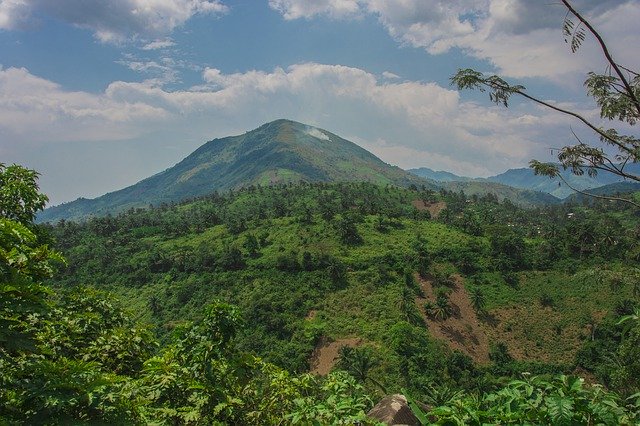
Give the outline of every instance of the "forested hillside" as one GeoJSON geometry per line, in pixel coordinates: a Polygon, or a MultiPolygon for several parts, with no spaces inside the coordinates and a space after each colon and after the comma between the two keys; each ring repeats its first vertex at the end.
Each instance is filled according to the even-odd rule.
{"type": "Polygon", "coordinates": [[[403,189],[366,184],[308,184],[248,188],[239,192],[213,195],[189,203],[136,210],[83,223],[63,222],[51,227],[32,224],[33,216],[47,199],[36,191],[34,173],[13,165],[3,170],[2,216],[2,305],[0,418],[9,423],[54,424],[73,423],[274,424],[282,420],[294,424],[375,423],[364,415],[381,395],[401,391],[428,404],[430,422],[445,423],[478,415],[491,421],[536,419],[544,423],[592,418],[607,424],[632,424],[638,413],[638,342],[640,330],[633,308],[638,296],[638,221],[634,211],[624,208],[567,206],[525,210],[490,196],[479,198],[421,188],[403,189]],[[577,374],[607,386],[607,391],[562,374],[577,374]],[[505,385],[503,381],[520,378],[523,372],[534,375],[505,385]],[[523,405],[514,412],[508,405],[516,399],[523,405]],[[336,360],[326,355],[335,349],[336,360]]]}
{"type": "Polygon", "coordinates": [[[636,353],[623,355],[622,367],[607,363],[622,341],[622,326],[615,326],[618,317],[631,314],[638,297],[640,247],[637,215],[625,207],[552,206],[526,210],[491,196],[480,197],[415,188],[411,190],[362,184],[309,184],[249,188],[235,193],[217,194],[189,203],[124,213],[116,217],[95,218],[84,224],[65,222],[49,229],[70,264],[50,284],[63,289],[85,284],[113,292],[138,320],[152,324],[161,341],[168,341],[173,329],[203,316],[203,307],[216,298],[240,307],[246,326],[238,337],[238,347],[292,372],[328,370],[334,364],[319,366],[325,351],[343,344],[337,366],[353,373],[371,393],[406,390],[414,397],[428,401],[448,389],[489,392],[507,377],[517,378],[523,370],[533,374],[581,373],[628,396],[638,387],[636,353]]]}

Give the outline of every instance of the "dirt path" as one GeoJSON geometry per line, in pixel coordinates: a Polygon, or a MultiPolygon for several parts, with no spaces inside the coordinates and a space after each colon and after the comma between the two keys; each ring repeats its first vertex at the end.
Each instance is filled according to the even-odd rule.
{"type": "Polygon", "coordinates": [[[489,363],[489,345],[487,337],[482,328],[474,310],[471,301],[460,277],[456,277],[454,286],[449,298],[454,313],[450,318],[443,320],[434,320],[426,316],[424,308],[425,302],[430,301],[435,304],[436,297],[431,281],[423,279],[416,273],[416,279],[422,288],[425,298],[416,297],[416,303],[426,323],[430,333],[433,337],[444,341],[454,350],[458,350],[468,355],[477,363],[484,364],[489,363]]]}
{"type": "Polygon", "coordinates": [[[337,361],[340,348],[344,346],[355,347],[362,345],[363,341],[358,338],[352,338],[340,339],[333,341],[329,341],[324,338],[322,338],[312,353],[310,361],[310,371],[312,374],[323,375],[327,375],[331,370],[337,361]]]}
{"type": "Polygon", "coordinates": [[[421,211],[428,210],[432,218],[437,218],[441,211],[445,209],[447,206],[445,202],[425,203],[423,200],[417,199],[412,202],[412,205],[421,211]]]}

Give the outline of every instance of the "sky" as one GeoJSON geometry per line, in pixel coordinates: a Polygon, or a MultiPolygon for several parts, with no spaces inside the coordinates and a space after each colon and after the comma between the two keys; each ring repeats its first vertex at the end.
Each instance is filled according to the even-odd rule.
{"type": "MultiPolygon", "coordinates": [[[[584,93],[583,82],[588,71],[605,72],[601,51],[590,37],[574,55],[565,42],[561,30],[566,11],[557,0],[21,0],[0,0],[0,163],[18,163],[41,172],[40,185],[53,204],[98,196],[124,187],[172,166],[208,140],[245,132],[277,118],[291,119],[331,131],[368,149],[388,163],[405,168],[424,167],[470,176],[490,176],[515,167],[525,167],[532,158],[551,161],[550,149],[575,142],[572,133],[593,139],[574,121],[516,98],[508,108],[491,104],[486,93],[458,92],[449,79],[460,68],[473,68],[525,86],[530,93],[576,111],[600,124],[597,107],[584,93]]],[[[640,69],[640,0],[573,0],[574,4],[603,35],[617,61],[630,68],[640,69]]]]}

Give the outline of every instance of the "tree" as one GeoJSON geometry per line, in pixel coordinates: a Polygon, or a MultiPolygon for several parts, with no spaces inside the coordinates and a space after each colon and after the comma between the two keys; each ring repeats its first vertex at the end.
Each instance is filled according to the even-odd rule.
{"type": "MultiPolygon", "coordinates": [[[[555,103],[546,101],[528,93],[524,86],[510,83],[495,75],[486,75],[472,69],[460,69],[451,79],[452,84],[461,89],[476,89],[484,92],[488,90],[492,102],[507,106],[512,95],[519,95],[537,104],[574,118],[591,130],[600,141],[597,145],[584,142],[574,133],[577,143],[558,148],[557,155],[560,165],[565,170],[570,169],[573,174],[595,176],[600,171],[609,172],[629,180],[640,182],[640,176],[628,171],[628,164],[640,162],[640,139],[634,136],[621,134],[614,128],[605,129],[594,124],[582,115],[562,107],[555,103]],[[614,150],[614,156],[604,151],[603,146],[614,150]]],[[[606,75],[589,72],[584,84],[588,95],[594,99],[599,107],[601,118],[611,121],[616,120],[635,126],[640,118],[640,74],[614,59],[605,41],[595,28],[572,6],[569,0],[561,0],[567,11],[562,31],[565,38],[565,42],[569,44],[573,53],[578,51],[588,32],[595,38],[608,64],[606,75]]],[[[577,192],[594,197],[623,201],[640,208],[639,204],[627,198],[599,196],[585,193],[574,188],[566,181],[560,172],[559,165],[532,160],[530,164],[536,174],[560,178],[569,187],[577,192]]]]}
{"type": "Polygon", "coordinates": [[[470,291],[470,296],[473,308],[479,314],[485,312],[486,303],[486,299],[483,292],[480,288],[475,287],[470,291]]]}
{"type": "Polygon", "coordinates": [[[368,380],[383,391],[385,394],[387,391],[384,386],[371,376],[371,370],[377,367],[380,363],[376,357],[374,351],[369,347],[357,348],[359,347],[341,346],[339,352],[339,358],[336,367],[347,372],[363,384],[368,380]]]}
{"type": "Polygon", "coordinates": [[[26,350],[35,351],[35,331],[29,322],[28,317],[34,314],[43,314],[51,308],[48,298],[49,291],[39,281],[52,276],[53,271],[52,261],[63,261],[61,256],[40,242],[34,230],[32,221],[36,212],[44,207],[47,197],[38,192],[36,172],[17,165],[6,167],[0,163],[0,356],[26,350]]]}
{"type": "Polygon", "coordinates": [[[38,188],[37,181],[39,175],[36,171],[25,168],[15,164],[8,166],[0,163],[0,217],[16,221],[24,225],[28,225],[34,220],[36,212],[44,208],[49,198],[45,195],[40,193],[38,188]]]}

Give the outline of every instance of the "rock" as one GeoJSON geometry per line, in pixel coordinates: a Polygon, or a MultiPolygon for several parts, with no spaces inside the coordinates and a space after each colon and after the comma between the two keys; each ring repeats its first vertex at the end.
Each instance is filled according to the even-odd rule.
{"type": "Polygon", "coordinates": [[[384,398],[369,411],[367,415],[372,418],[388,425],[397,425],[420,426],[420,422],[410,409],[408,402],[405,396],[400,394],[394,394],[384,398]]]}

